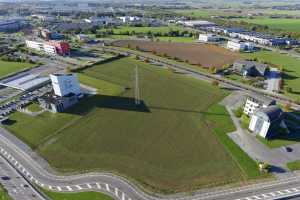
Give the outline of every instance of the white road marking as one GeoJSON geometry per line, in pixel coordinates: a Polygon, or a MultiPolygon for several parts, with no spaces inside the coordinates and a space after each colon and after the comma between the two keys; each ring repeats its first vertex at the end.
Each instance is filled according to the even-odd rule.
{"type": "Polygon", "coordinates": [[[67,190],[69,191],[73,191],[73,190],[70,186],[66,186],[67,190]]]}
{"type": "Polygon", "coordinates": [[[101,189],[101,186],[97,181],[96,185],[98,189],[101,189]]]}
{"type": "Polygon", "coordinates": [[[110,191],[109,185],[107,183],[106,185],[106,190],[109,191],[110,191]]]}
{"type": "Polygon", "coordinates": [[[115,194],[118,198],[118,188],[115,188],[115,194]]]}
{"type": "Polygon", "coordinates": [[[88,183],[86,184],[89,189],[91,189],[93,187],[88,183]]]}
{"type": "Polygon", "coordinates": [[[79,185],[75,185],[75,188],[76,186],[78,190],[81,190],[83,188],[79,185]]]}
{"type": "Polygon", "coordinates": [[[262,199],[261,198],[257,196],[254,196],[252,197],[258,200],[262,199]]]}
{"type": "Polygon", "coordinates": [[[60,186],[57,186],[57,190],[59,191],[63,191],[62,190],[60,186]]]}

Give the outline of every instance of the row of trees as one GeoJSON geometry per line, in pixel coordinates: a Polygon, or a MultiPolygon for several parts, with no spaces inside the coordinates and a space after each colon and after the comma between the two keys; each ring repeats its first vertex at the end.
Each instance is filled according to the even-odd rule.
{"type": "Polygon", "coordinates": [[[135,35],[154,37],[195,37],[197,34],[195,32],[191,32],[186,30],[181,30],[183,31],[170,29],[169,30],[165,32],[163,31],[152,31],[150,30],[145,32],[143,31],[139,31],[131,30],[133,31],[126,30],[122,31],[116,31],[113,29],[105,29],[97,31],[96,36],[97,37],[103,37],[111,35],[118,35],[137,36],[135,35]]]}
{"type": "Polygon", "coordinates": [[[16,56],[14,56],[5,55],[1,57],[1,60],[11,62],[19,62],[30,63],[35,64],[35,62],[28,58],[14,57],[16,56]]]}

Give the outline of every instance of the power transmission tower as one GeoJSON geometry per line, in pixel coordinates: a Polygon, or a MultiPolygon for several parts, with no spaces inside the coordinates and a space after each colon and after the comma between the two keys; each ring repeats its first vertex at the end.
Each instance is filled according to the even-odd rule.
{"type": "Polygon", "coordinates": [[[136,105],[140,105],[140,94],[139,81],[138,66],[136,66],[135,69],[135,103],[136,105]]]}

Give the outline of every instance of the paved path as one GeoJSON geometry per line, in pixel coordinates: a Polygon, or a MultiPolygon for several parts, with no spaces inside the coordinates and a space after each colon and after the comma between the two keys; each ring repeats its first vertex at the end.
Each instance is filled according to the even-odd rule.
{"type": "Polygon", "coordinates": [[[278,151],[274,151],[263,144],[257,140],[257,138],[250,133],[244,130],[241,126],[238,118],[235,117],[230,107],[226,107],[237,129],[235,132],[230,134],[230,136],[248,155],[254,160],[267,162],[276,167],[277,172],[281,173],[286,172],[286,163],[290,161],[289,160],[282,152],[278,151]]]}
{"type": "Polygon", "coordinates": [[[267,91],[272,92],[277,92],[277,94],[280,90],[280,84],[281,76],[279,70],[275,68],[271,68],[266,77],[267,89],[266,87],[267,91]]]}
{"type": "Polygon", "coordinates": [[[275,148],[270,148],[265,145],[258,140],[255,135],[246,130],[241,127],[240,119],[236,118],[233,112],[233,110],[240,106],[245,100],[245,95],[241,92],[234,92],[225,98],[220,104],[225,105],[229,113],[237,130],[229,135],[234,142],[240,146],[243,151],[247,153],[252,159],[263,162],[267,162],[274,166],[273,168],[275,173],[283,175],[278,175],[278,177],[285,176],[281,173],[284,173],[289,170],[286,167],[286,163],[294,161],[300,159],[300,145],[299,143],[292,145],[287,145],[295,150],[291,152],[287,152],[283,147],[275,148]]]}

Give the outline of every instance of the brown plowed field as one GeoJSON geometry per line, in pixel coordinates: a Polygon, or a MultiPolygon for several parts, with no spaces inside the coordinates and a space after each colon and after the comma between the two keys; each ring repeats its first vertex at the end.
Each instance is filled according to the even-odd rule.
{"type": "Polygon", "coordinates": [[[145,41],[133,40],[121,40],[123,41],[118,41],[113,44],[121,47],[128,47],[129,44],[133,48],[139,47],[140,50],[151,52],[155,52],[161,55],[166,54],[170,57],[174,58],[175,57],[183,61],[188,60],[190,64],[199,64],[202,66],[207,68],[213,66],[220,68],[227,64],[231,64],[237,59],[239,59],[239,55],[220,47],[214,45],[202,44],[192,44],[180,43],[158,42],[145,41]]]}

